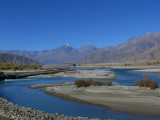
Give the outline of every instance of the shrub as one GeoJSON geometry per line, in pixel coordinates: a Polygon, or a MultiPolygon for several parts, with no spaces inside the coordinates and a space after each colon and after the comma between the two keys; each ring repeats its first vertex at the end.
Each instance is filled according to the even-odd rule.
{"type": "Polygon", "coordinates": [[[143,73],[143,80],[148,80],[146,73],[143,73]]]}
{"type": "Polygon", "coordinates": [[[112,82],[108,82],[106,83],[108,86],[112,86],[112,82]]]}
{"type": "Polygon", "coordinates": [[[150,89],[154,89],[158,88],[158,83],[155,82],[157,81],[145,80],[139,80],[141,81],[136,81],[135,86],[144,87],[149,87],[150,89]]]}
{"type": "Polygon", "coordinates": [[[85,80],[76,80],[74,83],[77,88],[78,86],[78,88],[83,86],[84,87],[86,83],[85,80]]]}
{"type": "Polygon", "coordinates": [[[86,83],[89,87],[90,86],[92,85],[94,81],[91,79],[87,80],[86,79],[86,83]]]}
{"type": "Polygon", "coordinates": [[[75,86],[79,88],[80,87],[88,87],[92,85],[97,86],[107,85],[110,86],[112,85],[112,82],[107,82],[107,83],[99,81],[94,81],[91,79],[87,80],[86,81],[84,80],[77,80],[74,82],[75,86]]]}
{"type": "Polygon", "coordinates": [[[72,64],[72,66],[76,66],[76,64],[72,64]]]}
{"type": "Polygon", "coordinates": [[[151,81],[149,85],[149,86],[151,89],[155,89],[158,88],[158,83],[154,82],[156,81],[151,81]]]}
{"type": "Polygon", "coordinates": [[[97,86],[101,86],[106,84],[106,83],[98,81],[94,81],[92,84],[92,85],[97,86]]]}

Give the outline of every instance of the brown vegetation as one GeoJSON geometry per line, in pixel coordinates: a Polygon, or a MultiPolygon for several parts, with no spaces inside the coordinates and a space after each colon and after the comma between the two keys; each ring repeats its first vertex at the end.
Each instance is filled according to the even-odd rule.
{"type": "Polygon", "coordinates": [[[93,79],[89,79],[87,80],[76,80],[74,83],[77,88],[82,87],[88,87],[92,85],[95,86],[101,86],[106,85],[111,86],[112,84],[112,82],[107,82],[95,81],[91,80],[93,79]]]}
{"type": "Polygon", "coordinates": [[[19,65],[7,63],[3,63],[5,64],[0,65],[1,70],[28,70],[32,69],[33,70],[40,69],[43,67],[40,65],[19,65]]]}
{"type": "Polygon", "coordinates": [[[136,81],[135,86],[144,87],[149,87],[150,89],[154,89],[158,88],[158,83],[155,81],[149,80],[144,72],[143,76],[143,80],[136,81]]]}
{"type": "Polygon", "coordinates": [[[106,83],[108,86],[112,86],[112,82],[108,82],[106,83]]]}

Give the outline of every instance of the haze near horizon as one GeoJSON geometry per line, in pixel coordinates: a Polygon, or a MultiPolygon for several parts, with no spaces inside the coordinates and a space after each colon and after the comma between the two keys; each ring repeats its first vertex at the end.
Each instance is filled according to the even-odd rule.
{"type": "Polygon", "coordinates": [[[1,45],[1,50],[48,50],[53,49],[59,47],[68,43],[76,48],[93,43],[96,47],[100,48],[101,47],[117,45],[126,41],[130,38],[137,36],[142,35],[148,32],[159,32],[160,24],[160,0],[113,0],[86,0],[88,1],[82,0],[67,0],[69,1],[61,0],[48,1],[40,0],[29,0],[25,1],[17,0],[7,0],[5,1],[0,1],[0,13],[1,17],[0,22],[0,38],[2,46],[1,45]]]}

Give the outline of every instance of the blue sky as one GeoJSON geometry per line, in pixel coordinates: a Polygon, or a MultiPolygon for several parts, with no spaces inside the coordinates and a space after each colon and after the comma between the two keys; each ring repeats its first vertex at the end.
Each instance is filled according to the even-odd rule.
{"type": "Polygon", "coordinates": [[[119,44],[127,40],[132,37],[139,35],[142,35],[148,32],[160,32],[160,0],[0,0],[0,38],[1,50],[47,50],[55,48],[68,43],[76,48],[92,43],[97,47],[111,46],[119,44]]]}

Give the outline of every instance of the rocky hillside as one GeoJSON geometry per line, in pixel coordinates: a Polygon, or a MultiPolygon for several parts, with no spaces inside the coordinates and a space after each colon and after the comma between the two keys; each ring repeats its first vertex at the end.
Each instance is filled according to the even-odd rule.
{"type": "MultiPolygon", "coordinates": [[[[154,32],[150,32],[146,34],[145,35],[132,38],[127,41],[126,42],[116,46],[111,47],[107,47],[101,48],[95,53],[93,54],[80,59],[78,62],[85,63],[89,63],[94,62],[92,63],[103,62],[123,62],[130,61],[130,60],[134,61],[136,60],[135,57],[140,57],[139,54],[149,54],[147,51],[148,51],[155,47],[156,46],[160,46],[160,32],[152,33],[154,32]],[[145,53],[146,52],[148,53],[145,53]]],[[[147,58],[143,57],[145,58],[140,58],[145,60],[147,58]]],[[[157,50],[153,51],[151,52],[157,52],[155,51],[157,50]]],[[[153,60],[155,60],[154,57],[153,60]]],[[[145,55],[147,56],[149,55],[145,55]]]]}
{"type": "Polygon", "coordinates": [[[6,62],[1,56],[0,59],[0,64],[2,64],[6,62]]]}
{"type": "Polygon", "coordinates": [[[15,55],[4,53],[0,53],[0,64],[7,62],[8,62],[12,64],[25,65],[25,64],[30,65],[38,65],[41,64],[36,61],[29,58],[28,58],[21,56],[15,55]]]}
{"type": "Polygon", "coordinates": [[[157,46],[143,53],[139,54],[138,54],[134,56],[129,59],[131,61],[145,61],[143,62],[148,61],[153,61],[158,60],[156,61],[160,60],[160,46],[157,46]]]}

